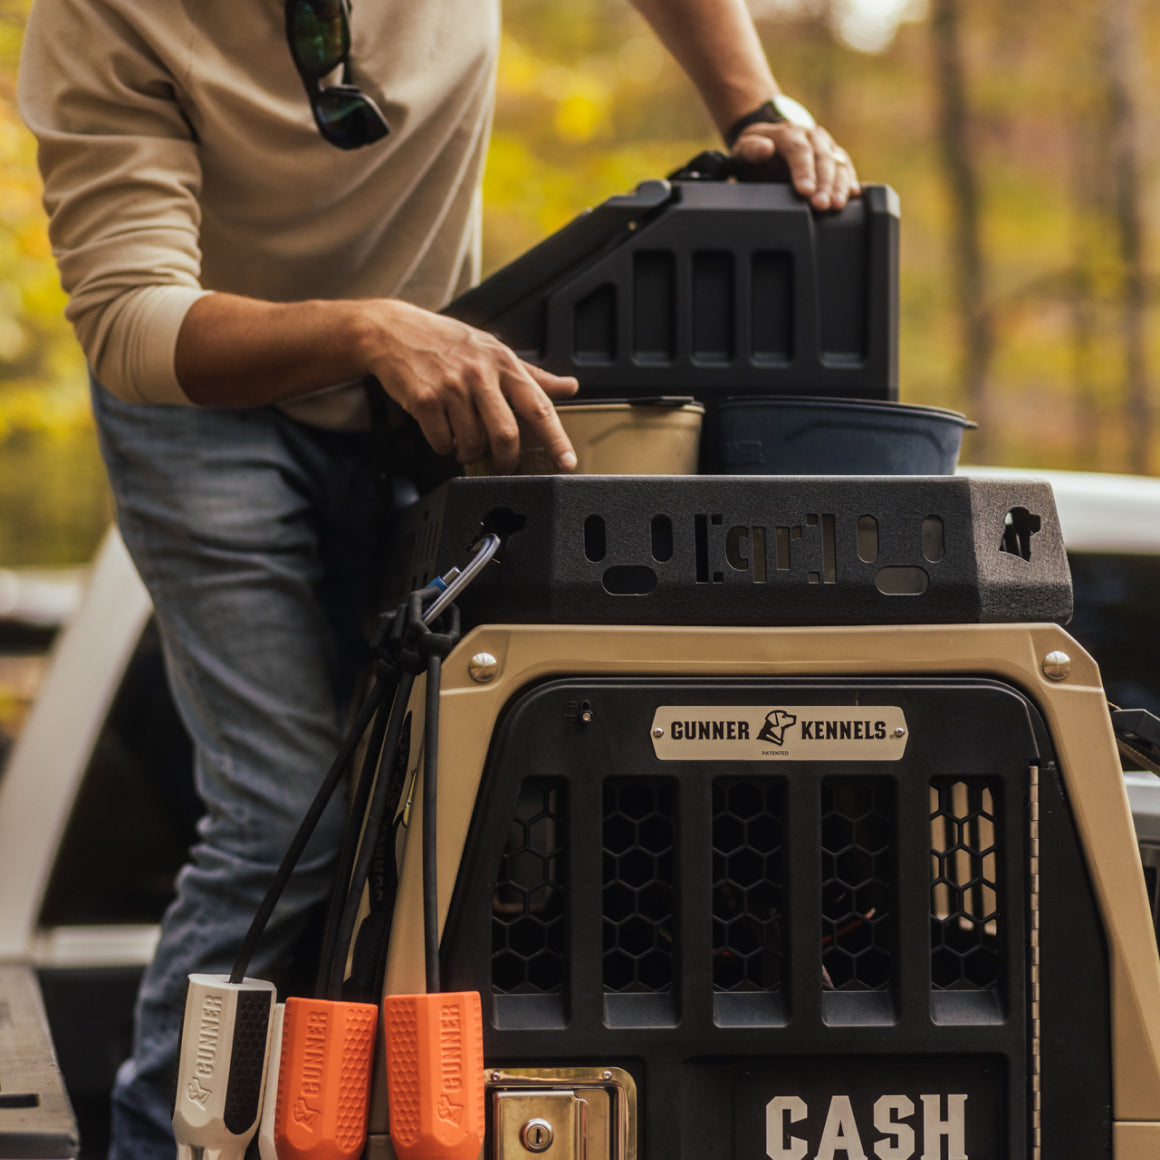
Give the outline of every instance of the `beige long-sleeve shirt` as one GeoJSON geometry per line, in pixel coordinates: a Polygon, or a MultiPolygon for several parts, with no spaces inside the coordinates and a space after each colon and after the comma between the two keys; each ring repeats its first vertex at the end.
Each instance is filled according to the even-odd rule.
{"type": "MultiPolygon", "coordinates": [[[[67,314],[99,381],[130,402],[189,403],[174,370],[176,338],[186,311],[202,293],[221,291],[277,302],[322,298],[399,297],[434,310],[468,285],[478,272],[479,187],[490,125],[499,30],[499,0],[354,0],[350,78],[383,109],[393,132],[377,144],[346,153],[322,140],[286,42],[282,0],[34,0],[18,76],[21,113],[37,138],[52,243],[69,301],[67,314]]],[[[284,405],[299,418],[333,428],[362,425],[365,403],[360,388],[347,384],[284,405]]]]}

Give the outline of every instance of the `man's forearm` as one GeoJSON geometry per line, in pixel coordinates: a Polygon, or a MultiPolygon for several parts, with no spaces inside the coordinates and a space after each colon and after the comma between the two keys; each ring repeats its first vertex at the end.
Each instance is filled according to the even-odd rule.
{"type": "Polygon", "coordinates": [[[724,131],[779,90],[768,64],[744,0],[630,0],[695,85],[719,131],[724,131]]]}
{"type": "Polygon", "coordinates": [[[284,304],[267,302],[226,294],[212,294],[198,300],[187,313],[178,336],[175,359],[177,377],[187,396],[200,406],[249,407],[284,401],[363,376],[368,371],[359,349],[360,303],[344,301],[310,301],[284,304]]]}

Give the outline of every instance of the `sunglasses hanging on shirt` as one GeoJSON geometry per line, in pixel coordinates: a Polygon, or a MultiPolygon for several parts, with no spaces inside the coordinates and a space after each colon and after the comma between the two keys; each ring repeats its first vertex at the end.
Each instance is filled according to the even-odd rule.
{"type": "Polygon", "coordinates": [[[293,60],[304,84],[319,132],[331,144],[346,151],[377,142],[390,132],[390,127],[376,104],[349,81],[350,27],[348,0],[286,0],[285,7],[287,37],[293,60]],[[341,85],[323,85],[323,79],[341,66],[343,71],[341,85]]]}

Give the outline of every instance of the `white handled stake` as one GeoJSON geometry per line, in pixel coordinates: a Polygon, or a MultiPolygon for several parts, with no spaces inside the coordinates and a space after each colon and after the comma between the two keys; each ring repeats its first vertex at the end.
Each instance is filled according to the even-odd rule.
{"type": "Polygon", "coordinates": [[[177,1146],[177,1160],[241,1160],[259,1125],[268,1058],[271,1015],[277,993],[274,984],[252,978],[235,985],[225,976],[197,974],[190,976],[182,1030],[173,1124],[177,1146]]]}

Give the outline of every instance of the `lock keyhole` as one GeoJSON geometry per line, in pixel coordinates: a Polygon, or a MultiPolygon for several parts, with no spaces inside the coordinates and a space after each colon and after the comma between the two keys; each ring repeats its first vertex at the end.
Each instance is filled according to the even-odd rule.
{"type": "Polygon", "coordinates": [[[554,1134],[552,1126],[547,1120],[540,1118],[534,1118],[527,1121],[521,1130],[520,1137],[525,1149],[533,1153],[543,1153],[551,1146],[554,1134]]]}

